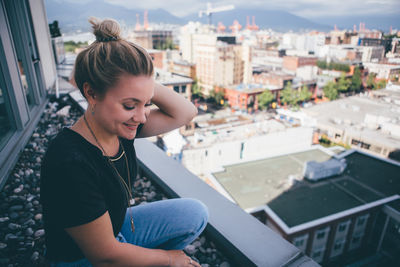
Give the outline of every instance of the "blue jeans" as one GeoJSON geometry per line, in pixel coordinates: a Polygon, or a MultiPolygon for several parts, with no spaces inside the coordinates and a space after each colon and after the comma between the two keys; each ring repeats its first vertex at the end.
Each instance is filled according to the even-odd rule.
{"type": "MultiPolygon", "coordinates": [[[[116,239],[120,242],[128,243],[147,248],[156,248],[168,250],[176,249],[180,251],[198,237],[207,225],[208,217],[208,209],[203,203],[197,200],[185,198],[179,199],[171,199],[159,201],[128,208],[122,228],[116,239]],[[136,232],[132,233],[130,223],[130,208],[132,211],[136,232]]],[[[72,262],[61,262],[51,263],[51,267],[90,267],[93,265],[85,258],[78,261],[72,262]]]]}

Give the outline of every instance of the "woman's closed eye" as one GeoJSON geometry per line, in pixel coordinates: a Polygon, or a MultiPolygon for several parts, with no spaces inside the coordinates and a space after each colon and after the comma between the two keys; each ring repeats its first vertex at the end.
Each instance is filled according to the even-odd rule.
{"type": "Polygon", "coordinates": [[[125,104],[123,105],[124,109],[128,110],[132,110],[136,107],[133,105],[132,105],[125,104]]]}
{"type": "Polygon", "coordinates": [[[148,107],[152,105],[153,103],[151,101],[147,103],[146,102],[145,107],[148,107]]]}

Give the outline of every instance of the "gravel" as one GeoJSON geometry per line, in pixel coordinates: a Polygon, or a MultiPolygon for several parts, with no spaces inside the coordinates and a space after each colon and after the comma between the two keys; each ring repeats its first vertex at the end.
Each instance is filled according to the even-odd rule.
{"type": "MultiPolygon", "coordinates": [[[[44,238],[45,234],[42,217],[42,208],[39,202],[40,196],[40,165],[49,141],[65,126],[70,126],[83,114],[67,95],[58,100],[52,99],[47,106],[37,126],[28,143],[22,152],[6,183],[0,192],[0,266],[14,267],[21,266],[46,266],[44,255],[45,247],[44,238]]],[[[202,267],[217,266],[229,267],[233,265],[218,250],[213,242],[202,235],[191,244],[187,246],[184,251],[195,260],[200,263],[202,267]]],[[[160,189],[145,177],[139,177],[134,181],[135,195],[135,205],[143,205],[149,202],[167,199],[160,189]]]]}

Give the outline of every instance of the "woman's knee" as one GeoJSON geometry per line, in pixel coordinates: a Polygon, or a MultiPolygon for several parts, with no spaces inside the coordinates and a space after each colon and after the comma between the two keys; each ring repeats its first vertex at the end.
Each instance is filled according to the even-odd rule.
{"type": "Polygon", "coordinates": [[[188,205],[190,210],[193,222],[195,222],[195,226],[194,232],[202,231],[206,226],[208,222],[209,216],[209,212],[207,206],[202,202],[196,199],[187,198],[183,198],[182,201],[184,201],[186,206],[187,205],[188,205]]]}

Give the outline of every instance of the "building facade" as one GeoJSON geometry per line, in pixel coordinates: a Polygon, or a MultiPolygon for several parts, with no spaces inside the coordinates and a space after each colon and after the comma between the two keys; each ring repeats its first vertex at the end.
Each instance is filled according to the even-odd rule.
{"type": "Polygon", "coordinates": [[[0,3],[0,51],[1,65],[0,88],[0,187],[5,183],[5,179],[18,158],[19,153],[24,147],[31,135],[47,102],[47,92],[54,86],[57,75],[45,10],[44,1],[2,1],[0,3]]]}

